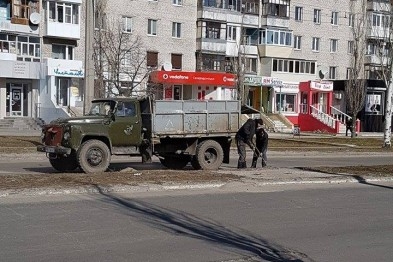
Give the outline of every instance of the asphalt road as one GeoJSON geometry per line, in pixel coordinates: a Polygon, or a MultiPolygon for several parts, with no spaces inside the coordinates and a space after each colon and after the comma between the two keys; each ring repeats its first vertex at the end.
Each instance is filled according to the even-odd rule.
{"type": "MultiPolygon", "coordinates": [[[[328,166],[372,165],[380,165],[391,164],[393,154],[381,152],[347,152],[343,151],[326,153],[327,152],[282,152],[272,151],[268,153],[268,165],[275,167],[305,167],[328,166]]],[[[44,154],[39,153],[7,155],[0,156],[0,174],[46,173],[52,173],[54,170],[49,163],[44,154]]],[[[155,169],[162,169],[163,167],[155,156],[153,164],[146,165],[140,164],[140,157],[118,157],[114,156],[110,169],[116,170],[120,170],[124,168],[131,167],[138,170],[155,169]]],[[[231,155],[230,163],[222,165],[223,168],[235,168],[237,165],[237,155],[234,151],[231,155]]],[[[247,158],[249,167],[251,164],[252,152],[248,152],[247,158]]],[[[261,164],[259,159],[258,165],[261,164]]]]}
{"type": "Polygon", "coordinates": [[[393,205],[393,183],[387,184],[305,185],[265,186],[253,193],[240,191],[233,187],[230,192],[220,189],[210,190],[113,194],[45,196],[28,197],[19,195],[0,199],[0,247],[0,256],[2,261],[156,261],[164,262],[185,261],[191,262],[198,261],[361,261],[393,261],[393,205]]]}

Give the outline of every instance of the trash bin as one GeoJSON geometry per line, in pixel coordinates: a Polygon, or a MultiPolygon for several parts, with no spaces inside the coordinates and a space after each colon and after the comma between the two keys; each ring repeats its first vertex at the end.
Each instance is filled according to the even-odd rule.
{"type": "Polygon", "coordinates": [[[300,136],[300,126],[296,124],[293,126],[293,136],[297,135],[300,136]]]}

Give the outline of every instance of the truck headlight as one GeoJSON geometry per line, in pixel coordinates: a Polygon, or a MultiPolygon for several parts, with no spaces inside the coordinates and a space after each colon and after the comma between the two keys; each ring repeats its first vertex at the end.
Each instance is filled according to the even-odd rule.
{"type": "Polygon", "coordinates": [[[64,141],[65,140],[69,140],[69,139],[71,136],[69,132],[65,132],[63,136],[64,141]]]}

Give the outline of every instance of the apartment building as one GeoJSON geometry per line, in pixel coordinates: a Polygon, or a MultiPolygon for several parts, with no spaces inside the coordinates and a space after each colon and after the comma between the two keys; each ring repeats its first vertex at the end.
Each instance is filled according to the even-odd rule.
{"type": "Polygon", "coordinates": [[[34,116],[39,92],[41,73],[41,54],[40,23],[41,1],[1,0],[0,3],[0,98],[0,119],[8,116],[13,117],[34,116]]]}

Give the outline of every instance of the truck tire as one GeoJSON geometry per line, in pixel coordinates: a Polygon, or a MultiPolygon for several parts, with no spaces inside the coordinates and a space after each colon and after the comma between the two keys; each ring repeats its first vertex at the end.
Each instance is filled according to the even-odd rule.
{"type": "Polygon", "coordinates": [[[107,145],[103,142],[99,140],[88,140],[82,144],[78,151],[78,160],[80,168],[86,173],[96,173],[105,172],[110,164],[110,160],[111,156],[110,151],[107,145]]]}
{"type": "Polygon", "coordinates": [[[49,161],[53,168],[58,171],[61,172],[68,172],[73,171],[79,167],[75,152],[74,152],[68,156],[54,156],[54,158],[49,158],[49,161]]]}
{"type": "Polygon", "coordinates": [[[187,156],[165,156],[164,158],[160,158],[160,161],[162,165],[170,169],[174,169],[179,170],[177,169],[182,169],[190,162],[190,158],[187,156]]]}
{"type": "Polygon", "coordinates": [[[201,169],[206,170],[216,170],[222,165],[224,156],[223,150],[220,144],[217,142],[213,140],[206,140],[198,144],[196,151],[196,156],[197,162],[201,168],[201,169]]]}

